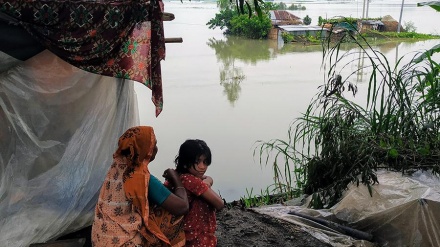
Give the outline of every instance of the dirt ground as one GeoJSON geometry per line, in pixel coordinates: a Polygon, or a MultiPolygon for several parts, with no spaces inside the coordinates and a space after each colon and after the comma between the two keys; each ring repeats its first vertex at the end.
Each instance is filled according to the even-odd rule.
{"type": "MultiPolygon", "coordinates": [[[[238,205],[230,208],[226,208],[217,213],[217,230],[216,235],[218,238],[218,243],[217,247],[319,247],[330,246],[321,242],[307,233],[300,230],[297,226],[269,216],[256,213],[250,210],[244,209],[238,205]]],[[[72,240],[85,237],[86,241],[83,247],[91,247],[90,236],[91,230],[91,226],[79,231],[59,238],[58,241],[72,240]]],[[[65,245],[55,245],[58,246],[67,246],[65,245]]]]}
{"type": "Polygon", "coordinates": [[[265,215],[259,214],[249,210],[243,209],[239,207],[231,207],[233,208],[223,210],[217,213],[217,230],[216,234],[218,238],[218,247],[293,247],[319,247],[330,246],[321,242],[307,233],[301,230],[296,226],[290,223],[265,215]]]}

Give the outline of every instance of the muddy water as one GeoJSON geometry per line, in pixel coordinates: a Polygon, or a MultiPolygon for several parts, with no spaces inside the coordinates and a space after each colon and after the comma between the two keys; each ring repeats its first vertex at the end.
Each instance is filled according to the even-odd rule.
{"type": "MultiPolygon", "coordinates": [[[[186,2],[182,3],[178,2],[165,2],[165,11],[175,13],[175,21],[165,23],[165,37],[183,37],[183,44],[167,44],[167,58],[162,63],[164,102],[164,109],[158,118],[154,118],[154,109],[150,99],[151,93],[146,87],[136,84],[141,124],[154,126],[158,140],[159,153],[151,166],[152,173],[160,176],[165,168],[173,166],[173,161],[180,144],[188,138],[204,139],[212,149],[213,162],[207,173],[214,178],[214,188],[228,201],[235,200],[250,193],[258,194],[272,183],[271,167],[261,167],[258,161],[259,157],[253,155],[256,140],[286,139],[289,124],[305,110],[311,98],[317,91],[317,87],[323,82],[325,70],[321,67],[322,53],[320,46],[299,46],[285,45],[281,47],[276,41],[250,40],[223,36],[221,29],[211,30],[204,24],[218,12],[215,3],[186,2]]],[[[390,61],[394,61],[396,57],[412,51],[429,48],[440,42],[438,40],[407,43],[388,43],[377,48],[389,57],[390,61]]],[[[342,2],[338,6],[328,5],[326,9],[328,15],[336,15],[338,11],[355,13],[359,5],[353,2],[350,6],[342,2]]],[[[301,18],[308,13],[316,22],[321,4],[304,4],[311,12],[297,13],[301,18]]],[[[361,93],[368,70],[358,75],[358,82],[361,93]]],[[[422,15],[432,14],[429,8],[419,10],[422,15]]],[[[394,13],[400,9],[396,4],[388,8],[394,13]]],[[[428,30],[439,28],[432,22],[431,26],[423,26],[428,30]]],[[[370,10],[370,17],[375,13],[370,10]]]]}

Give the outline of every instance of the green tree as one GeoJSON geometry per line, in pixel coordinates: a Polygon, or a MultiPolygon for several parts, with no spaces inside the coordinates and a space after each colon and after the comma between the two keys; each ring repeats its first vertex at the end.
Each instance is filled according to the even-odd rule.
{"type": "Polygon", "coordinates": [[[287,9],[287,5],[285,3],[281,2],[278,4],[278,6],[277,10],[286,10],[287,9]]]}
{"type": "Polygon", "coordinates": [[[207,25],[208,25],[210,29],[214,29],[218,27],[222,30],[226,28],[225,34],[235,35],[253,39],[266,39],[272,26],[271,21],[268,14],[270,7],[276,6],[272,4],[263,5],[263,13],[261,16],[247,15],[241,15],[237,7],[232,4],[228,5],[225,3],[220,4],[221,0],[217,3],[220,7],[220,13],[217,13],[214,18],[208,21],[207,25]]]}
{"type": "Polygon", "coordinates": [[[303,19],[303,23],[306,25],[310,25],[312,21],[312,20],[307,14],[303,19]]]}
{"type": "Polygon", "coordinates": [[[233,17],[230,22],[231,27],[230,34],[247,37],[253,39],[262,39],[267,37],[272,26],[270,18],[266,15],[264,15],[260,18],[253,16],[249,17],[245,15],[239,15],[233,17]]]}
{"type": "Polygon", "coordinates": [[[288,8],[288,10],[306,10],[306,7],[301,5],[302,4],[295,5],[297,4],[291,4],[288,8]]]}
{"type": "Polygon", "coordinates": [[[224,9],[219,12],[221,13],[217,13],[214,18],[210,19],[206,25],[208,25],[210,29],[214,29],[218,26],[222,31],[225,27],[226,29],[225,33],[229,33],[229,32],[232,28],[230,23],[233,17],[239,16],[238,15],[238,13],[235,9],[227,8],[224,9]]]}

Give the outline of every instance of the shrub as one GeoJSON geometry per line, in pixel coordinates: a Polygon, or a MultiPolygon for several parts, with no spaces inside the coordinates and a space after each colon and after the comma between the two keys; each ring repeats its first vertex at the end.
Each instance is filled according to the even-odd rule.
{"type": "Polygon", "coordinates": [[[310,25],[312,21],[312,20],[307,14],[303,19],[303,23],[306,25],[310,25]]]}
{"type": "Polygon", "coordinates": [[[415,33],[417,29],[414,23],[415,22],[409,21],[407,22],[405,22],[404,25],[404,29],[406,32],[410,32],[415,33]]]}

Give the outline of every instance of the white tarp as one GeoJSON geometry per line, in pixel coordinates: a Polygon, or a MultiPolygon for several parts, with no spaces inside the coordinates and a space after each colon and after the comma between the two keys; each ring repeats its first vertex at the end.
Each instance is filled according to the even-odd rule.
{"type": "Polygon", "coordinates": [[[322,241],[333,246],[374,246],[374,242],[382,246],[398,246],[425,247],[440,246],[440,179],[429,172],[417,172],[411,176],[403,176],[400,172],[378,171],[378,179],[380,184],[372,186],[373,190],[373,197],[369,195],[368,189],[364,186],[351,186],[340,202],[329,210],[315,210],[302,206],[288,206],[278,205],[258,208],[254,209],[257,212],[270,215],[299,225],[306,231],[322,241]],[[288,213],[291,211],[342,224],[373,235],[373,241],[358,240],[315,222],[288,213]]]}
{"type": "Polygon", "coordinates": [[[47,51],[43,52],[23,62],[1,53],[0,56],[0,246],[27,246],[31,243],[42,242],[58,237],[62,234],[76,230],[90,224],[93,217],[93,212],[99,189],[112,159],[112,155],[117,145],[118,137],[128,128],[138,124],[137,101],[133,86],[134,82],[97,75],[82,71],[68,64],[47,51]]]}

